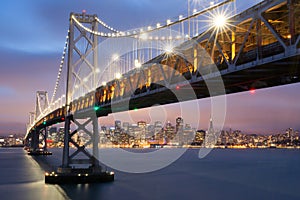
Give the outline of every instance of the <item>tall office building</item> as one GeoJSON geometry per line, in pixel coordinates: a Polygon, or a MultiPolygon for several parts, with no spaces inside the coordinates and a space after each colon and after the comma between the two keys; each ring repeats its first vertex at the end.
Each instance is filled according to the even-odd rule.
{"type": "Polygon", "coordinates": [[[138,124],[137,125],[139,128],[139,135],[140,141],[141,143],[145,143],[146,137],[146,127],[147,125],[145,121],[140,121],[136,123],[138,124]]]}
{"type": "Polygon", "coordinates": [[[121,121],[119,120],[115,120],[115,130],[116,130],[120,131],[121,129],[121,121]]]}
{"type": "Polygon", "coordinates": [[[210,122],[209,127],[206,134],[205,141],[205,147],[211,148],[214,147],[215,143],[216,145],[217,140],[216,135],[216,131],[214,129],[213,124],[213,120],[214,119],[210,118],[210,122]]]}
{"type": "Polygon", "coordinates": [[[160,121],[156,121],[154,125],[154,134],[156,134],[162,131],[163,127],[162,122],[160,121]]]}
{"type": "Polygon", "coordinates": [[[173,142],[181,145],[183,144],[183,135],[184,121],[182,117],[177,117],[176,120],[176,127],[175,134],[176,134],[174,138],[173,137],[173,142]]]}
{"type": "Polygon", "coordinates": [[[182,131],[183,129],[183,125],[184,123],[183,118],[179,117],[177,117],[176,120],[176,134],[178,131],[182,131]]]}
{"type": "Polygon", "coordinates": [[[128,133],[130,124],[128,123],[130,122],[123,122],[123,128],[126,133],[128,133]]]}

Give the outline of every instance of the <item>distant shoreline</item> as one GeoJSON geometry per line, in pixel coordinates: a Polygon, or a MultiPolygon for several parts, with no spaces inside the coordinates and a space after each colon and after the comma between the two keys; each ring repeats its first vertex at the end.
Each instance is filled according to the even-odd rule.
{"type": "Polygon", "coordinates": [[[12,145],[8,146],[0,146],[0,148],[22,148],[25,146],[23,145],[12,145]]]}
{"type": "MultiPolygon", "coordinates": [[[[182,148],[191,149],[229,149],[242,149],[240,150],[247,149],[299,149],[300,151],[300,146],[298,146],[292,147],[294,146],[288,147],[270,147],[266,146],[254,147],[236,147],[226,146],[228,147],[220,146],[209,147],[195,146],[190,145],[182,146],[166,146],[158,148],[144,147],[136,147],[122,146],[118,146],[108,145],[106,146],[100,146],[99,149],[114,149],[118,148],[127,149],[151,149],[155,150],[162,149],[182,148]]],[[[63,147],[48,147],[48,149],[50,149],[61,148],[63,147]]],[[[72,148],[71,146],[70,148],[72,148]]]]}

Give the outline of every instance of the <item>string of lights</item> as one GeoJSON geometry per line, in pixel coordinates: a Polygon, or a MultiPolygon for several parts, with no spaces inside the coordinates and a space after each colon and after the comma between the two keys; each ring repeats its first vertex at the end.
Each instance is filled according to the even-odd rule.
{"type": "MultiPolygon", "coordinates": [[[[184,35],[184,34],[176,36],[174,35],[163,36],[151,35],[147,33],[152,33],[163,29],[167,29],[174,25],[182,23],[191,19],[191,18],[195,18],[205,13],[212,11],[217,8],[224,5],[236,0],[225,0],[217,4],[211,2],[209,7],[205,9],[198,11],[195,8],[190,16],[188,12],[187,16],[181,15],[173,19],[168,19],[161,23],[157,23],[153,26],[146,26],[143,28],[127,31],[121,31],[114,28],[110,26],[101,20],[97,17],[94,18],[100,25],[111,32],[100,32],[97,30],[93,30],[80,23],[74,15],[72,16],[72,20],[80,27],[91,34],[106,38],[110,38],[129,37],[135,38],[143,40],[158,40],[156,41],[165,40],[177,40],[188,39],[191,37],[190,34],[184,35]]],[[[61,81],[61,77],[63,68],[66,58],[67,51],[69,43],[69,38],[70,30],[68,30],[68,36],[67,34],[63,52],[60,63],[56,81],[51,100],[48,108],[42,111],[41,106],[42,105],[38,105],[40,110],[41,110],[41,114],[37,117],[35,122],[31,124],[31,126],[41,119],[47,111],[51,113],[51,105],[57,104],[63,97],[59,98],[55,101],[56,96],[59,85],[61,81]]],[[[224,17],[216,15],[213,21],[213,25],[219,29],[226,23],[224,17]]],[[[141,62],[136,58],[134,64],[137,68],[141,67],[141,62]]],[[[117,79],[121,78],[121,73],[117,73],[115,77],[117,79]]],[[[167,48],[165,52],[171,52],[173,48],[167,48]]],[[[106,84],[106,82],[102,82],[102,86],[106,84]]],[[[76,84],[74,88],[78,87],[76,84]]]]}
{"type": "Polygon", "coordinates": [[[135,30],[131,32],[128,31],[128,32],[117,31],[117,30],[110,27],[109,26],[107,27],[108,29],[113,31],[113,33],[106,33],[102,32],[94,31],[87,27],[86,27],[81,23],[77,20],[75,16],[72,16],[72,18],[76,23],[79,26],[86,31],[90,33],[101,37],[110,38],[128,37],[139,38],[137,39],[148,40],[173,40],[177,39],[178,40],[184,38],[180,35],[179,35],[175,37],[168,37],[162,36],[164,37],[153,36],[149,36],[149,38],[146,34],[153,31],[157,30],[162,29],[161,27],[154,29],[150,28],[150,26],[149,26],[147,31],[145,31],[142,29],[141,29],[138,31],[135,30]]]}
{"type": "Polygon", "coordinates": [[[64,66],[65,59],[66,57],[67,49],[69,41],[69,34],[70,30],[68,30],[68,36],[67,34],[64,48],[59,68],[57,78],[55,85],[54,90],[50,103],[50,105],[52,104],[56,95],[57,91],[61,76],[63,66],[64,66]]]}
{"type": "MultiPolygon", "coordinates": [[[[42,108],[40,99],[38,102],[38,106],[40,111],[40,116],[39,114],[38,118],[41,118],[42,115],[43,117],[46,113],[48,108],[47,105],[49,105],[48,98],[46,94],[45,98],[46,104],[45,102],[46,106],[45,108],[42,108]]],[[[38,93],[37,96],[38,98],[38,93]]]]}
{"type": "MultiPolygon", "coordinates": [[[[149,26],[145,28],[137,29],[129,31],[121,31],[114,28],[110,26],[101,20],[96,16],[95,19],[101,26],[111,31],[110,33],[101,32],[93,30],[85,26],[77,20],[77,19],[73,14],[72,18],[77,25],[86,31],[92,34],[102,37],[108,38],[129,37],[135,38],[143,40],[155,40],[159,41],[168,40],[180,40],[190,38],[190,35],[166,36],[152,36],[147,34],[163,29],[168,28],[177,24],[182,23],[192,18],[194,18],[203,14],[211,11],[219,7],[234,1],[236,0],[226,0],[216,4],[211,3],[209,7],[200,11],[194,10],[192,14],[187,16],[179,15],[177,19],[173,20],[169,19],[165,20],[165,23],[157,23],[156,26],[149,26]]],[[[55,85],[51,100],[49,105],[53,105],[53,104],[58,101],[54,101],[56,96],[61,77],[62,70],[64,65],[66,55],[69,41],[69,34],[70,30],[68,30],[68,35],[66,36],[66,40],[63,52],[55,85]]],[[[216,23],[215,26],[219,26],[216,23]]]]}
{"type": "Polygon", "coordinates": [[[119,32],[121,32],[109,26],[97,17],[95,17],[96,21],[104,27],[111,31],[116,33],[119,32]]]}
{"type": "MultiPolygon", "coordinates": [[[[209,5],[211,6],[206,9],[198,11],[194,10],[193,14],[185,17],[181,14],[176,21],[171,21],[171,19],[166,20],[164,24],[158,23],[154,27],[149,25],[146,29],[142,29],[130,31],[119,31],[109,26],[98,18],[96,17],[97,22],[106,28],[112,31],[114,33],[108,33],[91,30],[91,29],[85,26],[77,20],[75,16],[72,16],[72,18],[76,23],[79,26],[89,33],[102,37],[111,38],[124,37],[128,37],[141,38],[141,39],[145,38],[145,34],[148,33],[156,31],[181,23],[190,19],[196,17],[205,13],[213,10],[219,7],[234,1],[236,0],[225,0],[225,1],[215,4],[211,4],[209,5]]],[[[156,37],[150,37],[146,39],[153,40],[164,40],[170,38],[168,37],[160,37],[162,38],[156,37]]],[[[183,39],[180,37],[173,37],[170,39],[183,39]]],[[[188,35],[186,35],[186,37],[191,37],[188,35]]]]}

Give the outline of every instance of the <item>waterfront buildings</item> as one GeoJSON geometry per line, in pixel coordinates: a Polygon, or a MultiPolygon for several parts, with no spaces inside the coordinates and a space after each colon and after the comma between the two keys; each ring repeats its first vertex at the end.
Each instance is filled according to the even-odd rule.
{"type": "MultiPolygon", "coordinates": [[[[174,124],[169,121],[164,124],[160,121],[157,121],[152,124],[147,124],[147,122],[142,120],[137,121],[136,124],[132,124],[118,120],[115,121],[114,126],[102,126],[99,130],[99,145],[105,147],[154,147],[161,147],[165,146],[180,147],[192,147],[221,148],[300,148],[300,136],[299,132],[291,128],[286,129],[286,131],[280,133],[265,135],[244,133],[240,130],[216,130],[213,124],[213,119],[210,119],[208,130],[197,130],[187,123],[184,123],[184,119],[182,117],[178,117],[174,120],[174,124]]],[[[47,141],[49,148],[54,147],[63,147],[64,127],[52,127],[47,130],[49,131],[47,141]]],[[[10,135],[6,137],[0,137],[0,146],[14,146],[23,145],[23,136],[17,135],[10,135]]],[[[79,132],[71,138],[81,146],[86,144],[86,142],[90,140],[90,136],[82,132],[79,132]]]]}
{"type": "Polygon", "coordinates": [[[5,137],[0,137],[0,147],[15,147],[22,146],[24,145],[24,141],[23,140],[24,136],[23,135],[19,135],[13,134],[15,135],[10,134],[12,135],[9,135],[5,137]]]}

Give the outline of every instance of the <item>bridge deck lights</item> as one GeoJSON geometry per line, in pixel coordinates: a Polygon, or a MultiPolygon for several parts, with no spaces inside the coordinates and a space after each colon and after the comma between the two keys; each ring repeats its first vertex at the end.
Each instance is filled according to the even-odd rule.
{"type": "Polygon", "coordinates": [[[114,54],[112,57],[112,61],[115,62],[119,60],[119,55],[118,54],[114,54]]]}
{"type": "Polygon", "coordinates": [[[135,66],[136,68],[140,68],[142,65],[136,58],[135,62],[135,66]]]}
{"type": "Polygon", "coordinates": [[[148,38],[148,34],[146,33],[144,33],[140,35],[139,38],[143,40],[147,40],[148,38]]]}
{"type": "Polygon", "coordinates": [[[121,73],[116,73],[116,79],[120,79],[122,77],[121,73]]]}
{"type": "Polygon", "coordinates": [[[94,111],[96,111],[100,110],[100,106],[94,106],[94,111]]]}
{"type": "Polygon", "coordinates": [[[166,45],[164,49],[165,53],[168,54],[172,54],[174,51],[173,47],[170,45],[166,45]]]}

